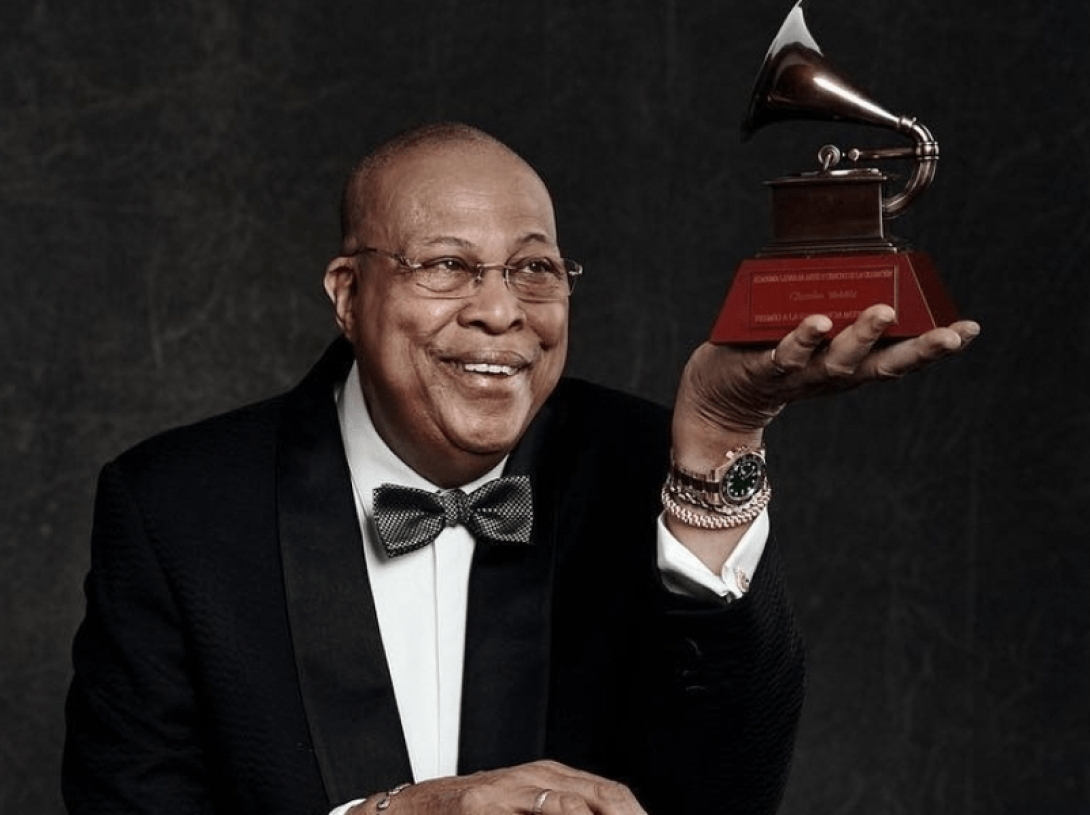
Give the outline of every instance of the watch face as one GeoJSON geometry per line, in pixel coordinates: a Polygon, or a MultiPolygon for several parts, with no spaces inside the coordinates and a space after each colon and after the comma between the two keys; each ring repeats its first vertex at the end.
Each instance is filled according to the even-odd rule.
{"type": "Polygon", "coordinates": [[[761,457],[753,453],[746,453],[731,464],[724,476],[721,485],[721,496],[724,501],[734,504],[741,504],[750,500],[763,486],[766,473],[765,463],[761,457]]]}

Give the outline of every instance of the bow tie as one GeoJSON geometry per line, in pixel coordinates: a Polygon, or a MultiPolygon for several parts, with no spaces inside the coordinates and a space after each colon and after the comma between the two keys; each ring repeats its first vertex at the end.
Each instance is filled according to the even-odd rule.
{"type": "Polygon", "coordinates": [[[469,494],[457,489],[433,492],[407,487],[385,484],[375,489],[373,515],[377,533],[389,557],[399,556],[431,544],[445,527],[462,524],[477,541],[505,544],[529,544],[533,524],[533,508],[530,478],[524,475],[503,477],[491,481],[469,494]]]}

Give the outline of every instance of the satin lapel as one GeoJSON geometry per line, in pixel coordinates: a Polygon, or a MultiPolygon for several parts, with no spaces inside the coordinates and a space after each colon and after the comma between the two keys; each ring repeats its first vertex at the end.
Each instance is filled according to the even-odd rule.
{"type": "Polygon", "coordinates": [[[552,452],[545,442],[557,420],[557,410],[547,403],[509,459],[506,474],[530,474],[534,492],[534,529],[532,546],[477,545],[473,561],[469,588],[458,769],[461,774],[543,758],[549,682],[550,619],[558,486],[552,452]]]}
{"type": "Polygon", "coordinates": [[[412,775],[382,644],[362,550],[362,542],[333,397],[334,383],[345,376],[351,363],[351,348],[340,341],[331,348],[306,379],[287,399],[278,447],[278,504],[281,550],[290,622],[300,685],[315,750],[329,799],[336,805],[379,789],[387,789],[412,775]]]}

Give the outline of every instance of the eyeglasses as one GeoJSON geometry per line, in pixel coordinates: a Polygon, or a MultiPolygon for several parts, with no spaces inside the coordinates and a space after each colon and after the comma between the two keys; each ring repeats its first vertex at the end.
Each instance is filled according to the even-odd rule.
{"type": "Polygon", "coordinates": [[[562,300],[570,296],[575,287],[575,279],[583,273],[583,267],[575,261],[549,256],[533,256],[516,260],[509,263],[474,264],[458,256],[443,256],[423,261],[411,260],[402,255],[373,247],[363,247],[353,254],[374,253],[392,259],[411,273],[414,282],[427,292],[428,296],[454,299],[471,297],[476,293],[486,270],[497,269],[502,271],[505,283],[518,299],[529,302],[545,302],[562,300]]]}

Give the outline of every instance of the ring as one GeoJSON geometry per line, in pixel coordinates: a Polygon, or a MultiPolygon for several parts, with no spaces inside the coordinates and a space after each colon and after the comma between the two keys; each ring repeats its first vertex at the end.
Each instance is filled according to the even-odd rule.
{"type": "Polygon", "coordinates": [[[546,800],[553,790],[547,788],[541,790],[536,797],[531,811],[532,815],[541,815],[546,800]]]}
{"type": "Polygon", "coordinates": [[[777,362],[776,355],[777,347],[773,347],[771,350],[769,359],[772,366],[778,374],[785,374],[788,372],[777,362]]]}

